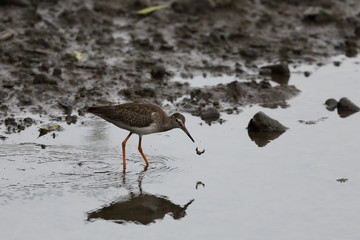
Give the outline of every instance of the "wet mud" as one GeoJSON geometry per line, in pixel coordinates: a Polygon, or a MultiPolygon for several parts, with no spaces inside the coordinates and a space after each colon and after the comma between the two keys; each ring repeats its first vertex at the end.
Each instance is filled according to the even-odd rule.
{"type": "Polygon", "coordinates": [[[157,1],[65,1],[17,0],[19,1],[0,1],[0,108],[1,124],[5,125],[8,133],[20,131],[32,123],[19,115],[29,113],[73,124],[83,115],[82,109],[87,106],[139,101],[156,103],[168,109],[188,112],[196,116],[202,116],[207,109],[214,108],[219,112],[236,113],[237,108],[251,104],[259,104],[266,107],[288,107],[287,101],[299,93],[297,87],[286,85],[289,74],[287,64],[298,65],[304,63],[321,65],[324,58],[342,53],[350,57],[356,56],[359,46],[359,2],[354,0],[342,2],[334,1],[243,1],[229,0],[173,1],[165,8],[146,14],[136,14],[138,10],[157,5],[157,1]],[[193,76],[218,76],[222,75],[235,76],[233,83],[194,88],[191,84],[193,76]],[[175,75],[187,79],[188,83],[173,81],[175,75]]]}

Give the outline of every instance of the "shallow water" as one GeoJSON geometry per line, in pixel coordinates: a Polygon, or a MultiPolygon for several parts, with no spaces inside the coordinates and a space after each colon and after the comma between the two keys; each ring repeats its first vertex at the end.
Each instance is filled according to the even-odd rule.
{"type": "Polygon", "coordinates": [[[94,117],[86,124],[78,126],[63,126],[65,130],[57,133],[55,140],[50,134],[38,138],[37,127],[33,126],[20,133],[9,136],[0,146],[0,219],[1,239],[216,239],[220,238],[233,239],[359,239],[360,183],[359,112],[343,119],[335,111],[329,112],[323,105],[326,99],[347,97],[360,106],[359,58],[348,59],[337,57],[342,63],[339,68],[330,63],[320,68],[308,66],[293,69],[289,84],[293,84],[302,91],[300,95],[289,101],[290,107],[270,109],[257,106],[247,107],[238,115],[221,115],[225,122],[207,125],[198,118],[186,115],[188,128],[195,140],[195,144],[180,130],[145,136],[143,140],[143,149],[151,163],[147,170],[137,148],[137,136],[133,136],[127,144],[128,168],[123,174],[121,163],[121,142],[128,133],[94,117]],[[252,116],[260,110],[290,128],[280,136],[270,136],[273,140],[256,141],[249,137],[246,127],[252,116]],[[196,146],[206,151],[201,155],[196,155],[196,146]],[[313,73],[307,79],[303,74],[304,69],[313,73]],[[349,179],[344,183],[338,182],[339,177],[349,179]],[[39,144],[47,144],[43,150],[39,144]]]}

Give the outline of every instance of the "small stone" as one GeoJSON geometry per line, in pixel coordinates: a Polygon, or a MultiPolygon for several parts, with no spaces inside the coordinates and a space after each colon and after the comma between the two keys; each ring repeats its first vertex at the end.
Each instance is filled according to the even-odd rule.
{"type": "Polygon", "coordinates": [[[341,65],[341,62],[339,61],[335,61],[333,62],[334,66],[338,66],[337,67],[341,65]]]}
{"type": "Polygon", "coordinates": [[[219,119],[220,118],[220,114],[218,110],[215,108],[211,107],[207,109],[201,113],[201,119],[205,121],[215,121],[219,119]]]}
{"type": "Polygon", "coordinates": [[[24,125],[25,123],[27,127],[32,125],[34,122],[34,120],[32,118],[28,117],[27,117],[23,119],[24,125]]]}
{"type": "Polygon", "coordinates": [[[46,145],[42,144],[41,147],[43,149],[47,148],[46,147],[46,145]]]}
{"type": "Polygon", "coordinates": [[[278,121],[271,118],[264,113],[260,111],[261,112],[256,113],[252,119],[250,121],[248,125],[248,129],[249,131],[258,132],[283,132],[287,130],[288,128],[283,125],[278,121]]]}
{"type": "Polygon", "coordinates": [[[342,98],[341,98],[337,104],[338,110],[343,111],[345,111],[356,112],[360,110],[360,108],[348,99],[349,98],[344,97],[342,98]]]}
{"type": "Polygon", "coordinates": [[[325,101],[326,108],[330,111],[333,111],[337,106],[338,103],[335,99],[331,98],[325,101]]]}

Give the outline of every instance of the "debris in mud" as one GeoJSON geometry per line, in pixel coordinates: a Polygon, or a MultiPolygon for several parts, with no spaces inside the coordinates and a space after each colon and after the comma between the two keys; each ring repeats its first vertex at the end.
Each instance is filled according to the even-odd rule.
{"type": "Polygon", "coordinates": [[[166,4],[162,5],[159,5],[150,7],[140,10],[136,12],[137,14],[144,15],[149,14],[155,11],[170,7],[170,5],[166,4]]]}
{"type": "Polygon", "coordinates": [[[337,179],[335,180],[341,183],[344,183],[348,181],[348,179],[346,178],[339,178],[341,179],[337,179]]]}
{"type": "Polygon", "coordinates": [[[205,149],[201,151],[197,148],[199,147],[196,147],[196,153],[199,155],[201,155],[205,153],[205,149]]]}
{"type": "Polygon", "coordinates": [[[72,51],[72,55],[75,59],[79,61],[83,61],[84,60],[84,56],[78,51],[72,51]]]}
{"type": "Polygon", "coordinates": [[[44,149],[46,149],[46,145],[42,144],[41,143],[41,148],[44,149]]]}
{"type": "Polygon", "coordinates": [[[261,111],[257,113],[256,113],[250,121],[247,127],[248,131],[255,132],[283,132],[287,130],[288,128],[283,125],[278,121],[271,118],[261,111]]]}
{"type": "Polygon", "coordinates": [[[4,140],[8,137],[1,135],[0,135],[0,139],[3,140],[4,140]]]}
{"type": "Polygon", "coordinates": [[[196,186],[195,186],[197,190],[198,188],[198,186],[201,185],[203,187],[205,187],[205,184],[203,182],[199,181],[197,181],[196,186]]]}
{"type": "Polygon", "coordinates": [[[320,119],[314,120],[304,121],[306,120],[299,120],[299,122],[307,125],[313,125],[321,121],[323,121],[327,119],[327,117],[321,117],[320,119]]]}
{"type": "MultiPolygon", "coordinates": [[[[37,137],[40,137],[47,134],[48,133],[54,131],[61,131],[64,129],[59,125],[48,125],[48,126],[40,128],[39,131],[39,136],[37,137]]],[[[55,135],[53,132],[53,136],[55,139],[55,135]]]]}

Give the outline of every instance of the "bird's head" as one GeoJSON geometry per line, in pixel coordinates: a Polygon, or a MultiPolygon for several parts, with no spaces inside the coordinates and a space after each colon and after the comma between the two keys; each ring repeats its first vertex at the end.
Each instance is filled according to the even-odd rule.
{"type": "Polygon", "coordinates": [[[188,131],[185,126],[185,118],[182,114],[178,113],[175,113],[171,115],[171,117],[173,124],[176,128],[179,128],[183,130],[189,137],[193,142],[195,142],[194,139],[193,139],[188,131]]]}

